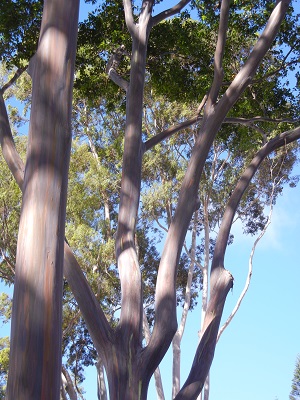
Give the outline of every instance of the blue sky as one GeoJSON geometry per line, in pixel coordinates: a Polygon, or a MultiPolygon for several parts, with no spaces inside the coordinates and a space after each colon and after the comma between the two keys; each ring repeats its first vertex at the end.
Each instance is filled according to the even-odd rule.
{"type": "MultiPolygon", "coordinates": [[[[298,315],[298,306],[300,298],[299,283],[300,279],[299,258],[298,254],[300,213],[298,206],[300,195],[300,188],[292,189],[287,188],[284,194],[277,202],[274,212],[272,225],[258,247],[254,260],[254,268],[252,282],[249,290],[239,312],[221,339],[216,352],[215,360],[212,370],[212,385],[211,400],[223,399],[264,400],[277,398],[281,400],[288,398],[296,357],[300,350],[299,336],[300,326],[298,315]]],[[[251,238],[241,238],[228,249],[227,259],[228,267],[235,277],[234,298],[243,283],[250,250],[252,243],[251,238]]],[[[230,310],[232,306],[232,299],[229,293],[226,310],[230,310]]]]}
{"type": "MultiPolygon", "coordinates": [[[[274,210],[272,223],[268,231],[259,244],[254,257],[252,281],[248,292],[237,314],[222,336],[217,346],[211,372],[211,385],[210,400],[283,400],[288,399],[297,354],[300,353],[300,322],[298,310],[300,299],[299,283],[300,279],[299,244],[300,208],[300,186],[294,189],[286,188],[283,194],[278,200],[274,210]]],[[[235,281],[233,291],[229,293],[224,312],[224,319],[229,315],[244,285],[248,267],[249,254],[255,238],[242,235],[239,228],[234,228],[235,242],[228,248],[225,266],[233,274],[235,281]]],[[[189,316],[182,344],[182,384],[188,374],[198,341],[197,332],[200,326],[200,310],[196,309],[189,316]]],[[[160,366],[162,374],[166,399],[171,399],[172,360],[169,353],[160,366]]],[[[85,398],[89,400],[96,399],[96,377],[94,368],[90,368],[84,385],[86,390],[85,398]]],[[[150,384],[148,399],[155,400],[156,396],[153,384],[150,384]]],[[[8,327],[0,325],[0,337],[9,334],[8,327]]],[[[85,5],[81,7],[82,13],[86,11],[85,5]]],[[[4,286],[0,284],[0,292],[4,286]]]]}
{"type": "MultiPolygon", "coordinates": [[[[300,300],[299,284],[300,280],[299,243],[300,210],[298,206],[300,199],[300,186],[292,189],[287,187],[277,201],[272,218],[272,223],[257,247],[253,262],[253,273],[250,287],[237,314],[221,337],[217,346],[211,370],[211,383],[210,400],[288,400],[297,355],[300,351],[300,322],[298,311],[300,300]]],[[[225,265],[234,276],[234,289],[228,295],[223,315],[225,320],[232,310],[244,285],[247,274],[249,257],[255,237],[241,235],[240,227],[234,227],[235,242],[228,248],[225,265]]],[[[197,333],[200,326],[200,310],[198,306],[189,316],[182,343],[182,385],[187,376],[196,350],[198,339],[197,333]]],[[[166,399],[171,399],[172,371],[172,358],[170,350],[160,366],[166,399]]],[[[96,399],[96,377],[94,368],[90,368],[85,384],[87,400],[96,399]]],[[[153,381],[149,389],[148,400],[157,399],[153,381]]],[[[300,168],[296,170],[300,175],[300,168]]]]}

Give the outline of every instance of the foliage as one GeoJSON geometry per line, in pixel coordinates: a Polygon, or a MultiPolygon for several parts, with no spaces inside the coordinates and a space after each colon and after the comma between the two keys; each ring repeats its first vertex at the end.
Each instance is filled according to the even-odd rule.
{"type": "Polygon", "coordinates": [[[9,338],[7,337],[4,337],[0,338],[0,399],[5,399],[5,390],[7,378],[8,371],[9,357],[9,338]]]}
{"type": "Polygon", "coordinates": [[[0,60],[7,62],[9,66],[14,65],[18,67],[23,67],[34,54],[36,50],[40,26],[42,11],[42,2],[38,0],[25,0],[17,1],[10,0],[0,4],[0,30],[1,34],[0,41],[0,60]]]}
{"type": "MultiPolygon", "coordinates": [[[[15,181],[11,179],[9,170],[1,154],[0,156],[0,233],[1,231],[0,240],[0,279],[9,284],[13,283],[14,279],[15,258],[16,252],[17,236],[20,212],[21,196],[20,190],[15,181]]],[[[17,140],[17,144],[21,152],[23,148],[22,138],[17,140]]]]}
{"type": "Polygon", "coordinates": [[[11,316],[12,300],[9,295],[8,295],[5,293],[0,293],[0,319],[3,319],[3,323],[6,323],[10,320],[11,316]]]}
{"type": "Polygon", "coordinates": [[[289,398],[291,400],[299,400],[300,398],[300,356],[298,356],[296,362],[296,364],[294,372],[294,376],[292,382],[292,387],[289,398]]]}
{"type": "MultiPolygon", "coordinates": [[[[5,399],[5,392],[7,379],[9,360],[9,337],[1,337],[0,340],[0,399],[5,399]]],[[[10,320],[11,316],[12,300],[6,293],[0,293],[0,323],[6,323],[10,320]]]]}

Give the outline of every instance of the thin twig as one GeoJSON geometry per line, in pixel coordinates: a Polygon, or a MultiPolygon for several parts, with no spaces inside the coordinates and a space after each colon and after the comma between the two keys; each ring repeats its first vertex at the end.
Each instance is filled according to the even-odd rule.
{"type": "MultiPolygon", "coordinates": [[[[226,321],[220,329],[218,334],[217,341],[218,341],[220,337],[231,321],[236,314],[240,307],[241,303],[247,292],[249,288],[252,276],[253,268],[253,259],[255,252],[257,246],[259,242],[265,234],[271,222],[273,211],[273,202],[275,190],[279,185],[282,179],[282,177],[277,180],[280,172],[283,166],[284,160],[282,160],[277,176],[273,180],[272,189],[269,203],[270,207],[268,218],[266,223],[263,229],[257,238],[254,243],[250,254],[248,268],[248,272],[244,288],[241,293],[233,310],[226,321]]],[[[271,178],[273,175],[273,170],[276,165],[274,165],[274,159],[273,162],[273,167],[270,168],[271,178]]]]}
{"type": "Polygon", "coordinates": [[[196,258],[194,258],[188,249],[186,243],[184,243],[184,248],[187,254],[193,263],[195,263],[195,265],[201,269],[205,268],[202,266],[204,265],[202,265],[198,262],[196,258]]]}
{"type": "Polygon", "coordinates": [[[0,94],[3,95],[5,91],[15,83],[15,82],[19,77],[27,68],[27,65],[26,67],[20,68],[18,68],[13,76],[8,82],[4,84],[0,90],[0,94]]]}

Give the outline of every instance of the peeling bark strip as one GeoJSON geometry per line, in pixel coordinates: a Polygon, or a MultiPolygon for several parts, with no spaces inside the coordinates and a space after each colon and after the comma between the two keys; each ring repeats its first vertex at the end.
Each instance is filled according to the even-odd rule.
{"type": "Polygon", "coordinates": [[[61,373],[62,282],[63,272],[64,233],[67,183],[71,140],[71,108],[79,6],[79,0],[45,0],[38,51],[31,63],[33,87],[28,149],[23,188],[23,197],[18,242],[11,334],[11,350],[7,394],[7,400],[48,400],[58,400],[60,395],[61,373]]]}

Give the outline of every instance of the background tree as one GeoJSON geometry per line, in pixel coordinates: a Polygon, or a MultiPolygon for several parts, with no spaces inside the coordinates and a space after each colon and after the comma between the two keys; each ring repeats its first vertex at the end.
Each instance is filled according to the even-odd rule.
{"type": "Polygon", "coordinates": [[[5,399],[5,393],[7,377],[9,360],[9,338],[7,337],[3,337],[5,338],[0,338],[0,399],[5,399]]]}
{"type": "Polygon", "coordinates": [[[293,380],[292,381],[292,387],[289,398],[291,399],[289,400],[296,400],[300,398],[300,357],[298,356],[296,363],[293,380]]]}

